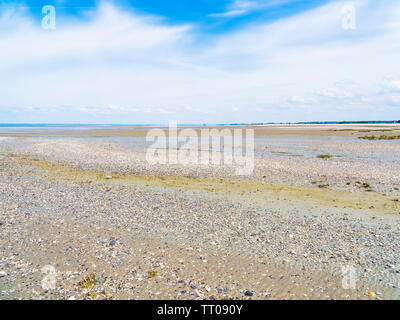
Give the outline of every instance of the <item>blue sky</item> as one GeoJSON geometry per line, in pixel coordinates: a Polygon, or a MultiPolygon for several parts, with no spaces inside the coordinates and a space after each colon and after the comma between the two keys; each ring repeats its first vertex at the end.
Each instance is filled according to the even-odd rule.
{"type": "MultiPolygon", "coordinates": [[[[195,23],[203,27],[210,32],[216,29],[220,31],[230,29],[239,26],[244,23],[259,20],[263,22],[270,21],[307,10],[332,1],[330,0],[310,0],[306,1],[298,0],[259,0],[255,1],[207,0],[139,0],[117,0],[107,2],[125,10],[131,10],[143,14],[153,14],[164,18],[171,23],[195,23]],[[215,19],[217,16],[226,18],[222,20],[215,19]]],[[[30,8],[31,13],[35,15],[44,5],[52,5],[58,9],[60,13],[79,16],[85,10],[91,8],[97,8],[103,1],[91,0],[37,0],[35,1],[1,1],[5,4],[16,4],[25,6],[30,8]]]]}
{"type": "Polygon", "coordinates": [[[400,119],[400,3],[394,0],[381,1],[363,0],[350,1],[250,0],[195,0],[72,1],[57,0],[53,1],[0,1],[0,122],[143,123],[164,123],[174,120],[183,123],[282,122],[292,121],[400,119]],[[53,5],[56,9],[56,29],[43,30],[41,9],[45,5],[53,5]],[[350,8],[354,8],[355,28],[342,27],[350,8]]]}
{"type": "MultiPolygon", "coordinates": [[[[272,22],[285,17],[306,11],[332,1],[333,0],[312,0],[306,1],[296,0],[175,0],[118,0],[108,2],[121,10],[143,15],[153,15],[163,19],[163,22],[170,25],[187,23],[192,25],[198,41],[207,41],[210,37],[239,29],[244,26],[251,24],[272,22]]],[[[96,9],[106,1],[86,0],[82,1],[74,0],[37,0],[35,1],[1,1],[5,4],[16,4],[26,7],[39,25],[42,17],[41,8],[46,5],[51,5],[56,8],[58,15],[57,22],[60,28],[74,18],[85,19],[86,11],[96,9]]]]}

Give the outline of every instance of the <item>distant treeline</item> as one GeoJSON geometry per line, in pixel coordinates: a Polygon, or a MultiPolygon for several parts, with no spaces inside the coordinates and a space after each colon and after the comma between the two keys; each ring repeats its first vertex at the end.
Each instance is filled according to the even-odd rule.
{"type": "Polygon", "coordinates": [[[396,123],[400,124],[400,120],[393,120],[391,121],[325,121],[317,122],[319,121],[313,122],[282,122],[278,123],[274,122],[262,123],[233,123],[228,125],[260,125],[281,124],[391,124],[396,123]]]}

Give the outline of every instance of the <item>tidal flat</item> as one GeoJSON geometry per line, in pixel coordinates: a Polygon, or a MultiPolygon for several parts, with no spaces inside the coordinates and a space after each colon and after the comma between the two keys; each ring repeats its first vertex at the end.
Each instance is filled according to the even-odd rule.
{"type": "Polygon", "coordinates": [[[234,165],[151,165],[146,161],[145,152],[149,145],[145,140],[147,128],[114,127],[110,128],[1,128],[0,137],[0,299],[400,299],[400,140],[359,139],[367,134],[379,137],[398,134],[399,125],[304,125],[300,126],[276,126],[234,127],[255,129],[255,160],[252,175],[235,176],[234,165]],[[46,266],[54,267],[54,287],[45,288],[46,266]],[[355,270],[355,288],[348,288],[348,269],[355,270]]]}

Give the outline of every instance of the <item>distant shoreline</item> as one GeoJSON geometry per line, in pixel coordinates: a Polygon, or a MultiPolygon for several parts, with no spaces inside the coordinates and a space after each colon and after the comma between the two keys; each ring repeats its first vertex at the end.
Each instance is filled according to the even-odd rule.
{"type": "MultiPolygon", "coordinates": [[[[326,123],[287,124],[241,124],[219,125],[179,125],[178,129],[190,128],[199,131],[203,129],[254,129],[254,136],[288,135],[321,136],[347,136],[360,137],[366,133],[372,132],[381,135],[390,131],[394,134],[400,130],[400,124],[396,123],[381,122],[379,123],[358,123],[337,124],[333,123],[325,124],[326,123]]],[[[166,135],[169,135],[168,125],[68,125],[38,125],[29,124],[25,126],[20,125],[8,126],[0,125],[0,137],[58,136],[59,137],[146,137],[150,130],[156,128],[164,130],[166,135]]]]}
{"type": "MultiPolygon", "coordinates": [[[[400,120],[387,120],[383,121],[377,120],[373,120],[371,121],[326,121],[304,122],[272,122],[246,123],[206,124],[178,124],[179,127],[200,127],[207,126],[205,127],[224,126],[257,126],[280,125],[318,125],[353,124],[400,124],[400,120]]],[[[0,123],[0,127],[162,127],[169,125],[164,123],[162,124],[106,124],[68,123],[0,123]]]]}

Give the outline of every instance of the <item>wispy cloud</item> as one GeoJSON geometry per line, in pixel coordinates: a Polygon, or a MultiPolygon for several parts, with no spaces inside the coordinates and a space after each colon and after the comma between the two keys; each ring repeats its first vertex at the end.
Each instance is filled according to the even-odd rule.
{"type": "Polygon", "coordinates": [[[226,11],[219,13],[213,13],[208,15],[211,17],[220,18],[233,17],[247,14],[254,11],[259,10],[264,10],[269,8],[278,6],[290,3],[296,2],[296,0],[235,0],[227,6],[226,11]]]}
{"type": "Polygon", "coordinates": [[[214,13],[208,15],[211,17],[231,17],[245,14],[257,8],[258,3],[254,1],[236,0],[228,6],[227,11],[220,13],[214,13]]]}

